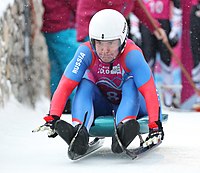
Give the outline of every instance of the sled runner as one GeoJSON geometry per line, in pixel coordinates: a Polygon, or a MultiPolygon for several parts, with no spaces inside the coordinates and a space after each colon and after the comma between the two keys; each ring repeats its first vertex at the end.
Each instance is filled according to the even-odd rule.
{"type": "MultiPolygon", "coordinates": [[[[161,139],[158,143],[155,144],[153,143],[147,146],[143,146],[144,141],[141,135],[141,134],[145,134],[149,132],[148,121],[148,116],[143,117],[137,120],[139,122],[140,126],[140,134],[138,135],[140,139],[140,146],[136,148],[132,149],[126,149],[122,144],[118,136],[116,128],[115,116],[101,116],[97,118],[96,118],[94,122],[94,124],[90,129],[89,134],[91,137],[95,137],[93,141],[89,142],[89,146],[87,151],[84,155],[79,155],[73,152],[71,149],[73,145],[73,142],[79,132],[78,130],[76,134],[69,146],[68,151],[68,157],[72,160],[77,160],[87,156],[95,152],[95,151],[103,146],[104,139],[103,138],[107,137],[111,137],[115,135],[117,139],[120,146],[125,154],[129,156],[131,159],[135,159],[147,152],[155,148],[161,144],[162,143],[161,139]]],[[[166,114],[162,114],[162,122],[166,122],[168,119],[168,115],[166,114]]],[[[84,122],[82,125],[79,129],[83,127],[84,122]]]]}

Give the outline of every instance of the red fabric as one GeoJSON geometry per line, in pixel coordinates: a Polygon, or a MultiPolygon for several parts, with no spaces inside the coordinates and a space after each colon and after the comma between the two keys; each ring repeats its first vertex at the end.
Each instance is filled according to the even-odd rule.
{"type": "Polygon", "coordinates": [[[42,0],[42,1],[44,8],[43,21],[42,32],[56,32],[67,29],[71,28],[75,28],[75,19],[77,3],[78,0],[42,0]]]}
{"type": "MultiPolygon", "coordinates": [[[[191,53],[190,42],[190,15],[192,4],[192,2],[187,0],[182,0],[181,3],[183,14],[182,18],[183,24],[182,29],[181,46],[182,44],[181,51],[181,59],[184,66],[186,70],[190,73],[192,69],[193,65],[192,52],[191,53]]],[[[182,72],[182,84],[183,86],[181,94],[181,100],[182,104],[184,102],[194,94],[194,89],[192,88],[184,74],[182,72]]]]}
{"type": "Polygon", "coordinates": [[[150,124],[148,125],[150,129],[154,129],[158,128],[158,124],[157,126],[156,122],[150,122],[152,123],[148,123],[150,124]]]}
{"type": "Polygon", "coordinates": [[[65,106],[67,100],[70,95],[74,89],[78,84],[78,82],[74,81],[70,79],[69,79],[63,75],[61,79],[57,89],[54,94],[51,102],[50,111],[50,115],[56,115],[60,117],[61,116],[65,106]]]}
{"type": "Polygon", "coordinates": [[[151,128],[155,128],[157,127],[156,123],[153,122],[158,121],[159,117],[159,111],[160,105],[159,103],[157,94],[156,89],[152,75],[150,79],[150,80],[139,88],[138,88],[139,90],[145,98],[145,100],[150,100],[146,102],[147,111],[149,116],[149,127],[151,128]]]}
{"type": "Polygon", "coordinates": [[[53,117],[48,115],[49,116],[44,117],[44,119],[46,122],[50,122],[54,120],[54,118],[53,117]]]}
{"type": "Polygon", "coordinates": [[[156,1],[158,0],[147,1],[143,0],[144,3],[148,11],[152,14],[153,18],[157,19],[166,20],[170,20],[171,6],[171,0],[162,0],[156,1]]]}
{"type": "Polygon", "coordinates": [[[197,5],[200,1],[198,0],[192,0],[192,5],[197,5]]]}
{"type": "Polygon", "coordinates": [[[79,119],[75,118],[72,118],[72,122],[76,122],[80,124],[82,124],[82,123],[79,119]]]}
{"type": "Polygon", "coordinates": [[[92,17],[96,12],[106,8],[113,9],[114,9],[120,12],[127,18],[130,12],[132,11],[138,16],[141,21],[148,25],[152,32],[154,30],[144,13],[139,6],[139,5],[136,1],[132,0],[86,0],[79,0],[77,8],[76,25],[77,23],[77,39],[78,41],[82,41],[88,36],[89,32],[89,23],[92,17]]]}
{"type": "MultiPolygon", "coordinates": [[[[141,10],[141,8],[137,0],[133,1],[135,2],[134,5],[132,12],[136,15],[143,24],[147,26],[147,27],[152,33],[155,29],[154,26],[152,24],[146,15],[145,15],[143,10],[141,10]]],[[[160,27],[160,25],[158,21],[156,20],[154,20],[154,21],[156,25],[156,26],[160,27]]],[[[144,2],[141,0],[142,4],[144,2]]]]}
{"type": "Polygon", "coordinates": [[[136,116],[126,116],[126,118],[125,118],[120,122],[125,122],[132,119],[136,119],[138,117],[136,116]]]}

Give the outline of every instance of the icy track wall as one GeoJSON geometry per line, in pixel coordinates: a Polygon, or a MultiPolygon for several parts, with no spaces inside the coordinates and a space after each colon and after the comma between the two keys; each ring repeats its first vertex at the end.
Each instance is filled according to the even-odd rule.
{"type": "Polygon", "coordinates": [[[34,107],[35,103],[41,94],[48,95],[49,88],[48,87],[48,78],[49,74],[48,67],[47,50],[43,36],[40,32],[41,20],[32,20],[37,18],[41,19],[42,13],[42,9],[41,5],[38,1],[34,1],[34,6],[36,6],[37,11],[32,14],[30,2],[26,2],[29,0],[15,0],[12,6],[8,6],[4,13],[0,18],[0,108],[5,106],[6,102],[9,98],[12,93],[19,102],[27,104],[34,107]]]}

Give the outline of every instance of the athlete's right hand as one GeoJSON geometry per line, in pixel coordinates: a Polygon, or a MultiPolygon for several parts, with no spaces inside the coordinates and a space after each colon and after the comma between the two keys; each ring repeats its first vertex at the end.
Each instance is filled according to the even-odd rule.
{"type": "Polygon", "coordinates": [[[60,118],[59,116],[53,115],[48,115],[44,117],[44,119],[46,122],[46,123],[33,130],[32,132],[47,131],[48,131],[47,135],[49,136],[47,137],[54,138],[58,135],[57,134],[55,131],[55,124],[60,118]]]}

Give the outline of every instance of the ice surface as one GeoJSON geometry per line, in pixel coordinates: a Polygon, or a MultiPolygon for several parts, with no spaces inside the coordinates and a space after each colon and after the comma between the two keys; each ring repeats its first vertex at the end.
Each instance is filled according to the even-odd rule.
{"type": "MultiPolygon", "coordinates": [[[[171,172],[176,173],[200,173],[200,139],[199,135],[200,127],[200,113],[176,112],[162,111],[169,114],[169,118],[168,123],[164,124],[165,138],[162,144],[157,148],[140,159],[132,161],[127,156],[123,155],[113,154],[110,149],[111,142],[111,138],[107,138],[103,147],[95,153],[79,161],[72,161],[67,158],[67,146],[61,138],[49,139],[46,134],[46,132],[32,133],[33,129],[44,123],[43,117],[48,111],[49,103],[47,99],[42,99],[37,105],[35,110],[32,109],[18,103],[15,99],[11,98],[11,99],[4,109],[0,109],[0,172],[3,173],[26,173],[64,173],[81,172],[94,173],[111,172],[120,173],[124,172],[143,173],[153,173],[157,172],[162,173],[167,173],[171,172]]],[[[63,115],[63,119],[69,120],[70,115],[63,115]]]]}

